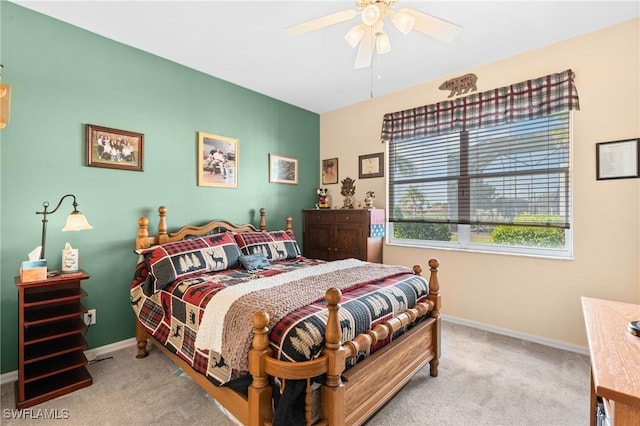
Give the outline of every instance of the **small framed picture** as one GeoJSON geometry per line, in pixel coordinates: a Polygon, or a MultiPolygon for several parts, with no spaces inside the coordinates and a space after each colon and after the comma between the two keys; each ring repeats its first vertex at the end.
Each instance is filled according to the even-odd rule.
{"type": "Polygon", "coordinates": [[[328,159],[322,160],[322,185],[331,184],[338,184],[338,158],[332,158],[328,159]]]}
{"type": "Polygon", "coordinates": [[[239,144],[239,140],[234,138],[203,132],[198,132],[198,156],[197,160],[198,174],[198,186],[205,186],[235,188],[238,186],[239,144]]]}
{"type": "Polygon", "coordinates": [[[130,131],[122,130],[87,124],[86,141],[86,150],[87,166],[127,170],[134,171],[143,171],[144,138],[143,134],[130,131]]]}
{"type": "Polygon", "coordinates": [[[275,183],[294,184],[298,184],[298,159],[290,157],[280,156],[282,155],[269,154],[269,158],[270,182],[275,183]]]}
{"type": "Polygon", "coordinates": [[[384,153],[378,153],[374,154],[363,155],[359,156],[359,179],[367,178],[384,177],[384,153]]]}
{"type": "Polygon", "coordinates": [[[639,147],[640,139],[630,139],[626,140],[598,143],[596,145],[596,176],[597,180],[612,179],[635,178],[640,177],[640,154],[639,147]]]}

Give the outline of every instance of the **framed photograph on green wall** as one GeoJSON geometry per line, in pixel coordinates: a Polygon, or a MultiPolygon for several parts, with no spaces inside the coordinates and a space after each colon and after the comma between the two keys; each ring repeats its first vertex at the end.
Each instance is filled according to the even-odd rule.
{"type": "Polygon", "coordinates": [[[86,147],[87,166],[118,169],[134,171],[143,171],[144,135],[140,133],[87,124],[86,147]]]}
{"type": "Polygon", "coordinates": [[[279,155],[269,154],[270,183],[298,184],[298,159],[279,155]]]}
{"type": "Polygon", "coordinates": [[[238,153],[239,143],[239,139],[202,132],[198,132],[198,186],[207,186],[235,188],[238,186],[238,178],[237,174],[239,157],[238,153]]]}

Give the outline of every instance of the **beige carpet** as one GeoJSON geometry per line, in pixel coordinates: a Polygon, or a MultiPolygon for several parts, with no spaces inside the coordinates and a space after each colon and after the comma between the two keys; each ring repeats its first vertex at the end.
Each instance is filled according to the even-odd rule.
{"type": "MultiPolygon", "coordinates": [[[[562,426],[589,424],[589,360],[586,356],[446,322],[442,323],[442,356],[438,378],[429,377],[427,366],[368,422],[366,426],[409,425],[555,425],[562,426]]],[[[14,406],[13,383],[2,384],[0,404],[2,408],[0,421],[3,425],[52,424],[85,425],[175,425],[180,424],[203,425],[233,425],[202,390],[187,376],[175,375],[176,367],[156,350],[152,350],[149,357],[142,360],[134,359],[135,347],[115,351],[112,358],[92,364],[89,368],[94,380],[92,386],[33,407],[30,415],[37,416],[40,409],[57,410],[58,414],[68,413],[67,420],[10,419],[14,406]]]]}

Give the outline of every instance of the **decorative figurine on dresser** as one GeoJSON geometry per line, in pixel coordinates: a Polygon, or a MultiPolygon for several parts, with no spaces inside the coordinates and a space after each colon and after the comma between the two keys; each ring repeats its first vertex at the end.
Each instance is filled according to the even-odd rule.
{"type": "Polygon", "coordinates": [[[317,188],[316,191],[318,198],[318,203],[316,204],[316,208],[330,208],[331,206],[330,197],[327,192],[328,190],[325,188],[317,188]]]}
{"type": "Polygon", "coordinates": [[[353,209],[353,197],[355,194],[356,189],[355,184],[355,180],[348,177],[342,180],[341,194],[344,198],[342,209],[353,209]]]}
{"type": "Polygon", "coordinates": [[[365,200],[365,208],[369,209],[374,208],[374,201],[376,197],[374,191],[369,191],[366,193],[365,200]]]}

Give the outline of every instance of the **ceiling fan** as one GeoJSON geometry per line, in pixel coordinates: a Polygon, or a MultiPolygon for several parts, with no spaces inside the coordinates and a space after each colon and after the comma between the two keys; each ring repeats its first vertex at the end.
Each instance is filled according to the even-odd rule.
{"type": "Polygon", "coordinates": [[[431,15],[426,14],[410,8],[403,8],[397,11],[393,11],[398,0],[356,0],[356,10],[345,10],[295,25],[285,30],[289,36],[296,36],[317,30],[352,19],[360,13],[362,22],[351,28],[345,35],[345,41],[354,48],[358,45],[354,68],[366,68],[370,66],[374,49],[379,54],[384,54],[391,50],[390,40],[384,28],[384,19],[388,17],[397,29],[406,35],[413,29],[444,42],[450,42],[460,34],[462,27],[431,15]]]}

